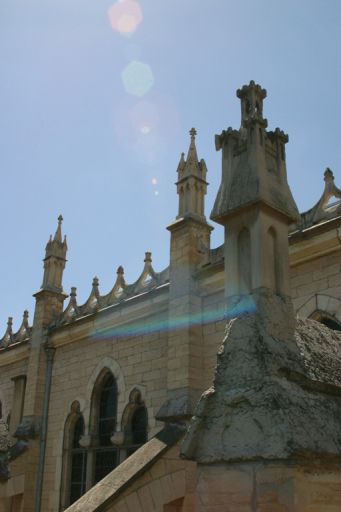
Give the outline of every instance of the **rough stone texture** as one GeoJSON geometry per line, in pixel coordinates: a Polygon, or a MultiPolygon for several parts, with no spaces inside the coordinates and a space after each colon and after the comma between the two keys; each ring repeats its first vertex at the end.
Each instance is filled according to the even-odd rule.
{"type": "Polygon", "coordinates": [[[297,323],[294,339],[288,339],[290,315],[283,314],[286,304],[278,297],[270,297],[263,293],[256,300],[258,310],[229,322],[225,338],[218,355],[218,362],[213,386],[203,394],[182,447],[183,455],[201,462],[207,462],[264,459],[286,459],[292,457],[308,458],[312,457],[341,458],[341,335],[311,320],[302,320],[297,323]]]}
{"type": "Polygon", "coordinates": [[[284,146],[288,139],[287,135],[277,128],[274,132],[266,132],[267,120],[263,118],[263,100],[266,96],[266,91],[252,81],[237,92],[237,96],[241,99],[242,109],[241,127],[239,131],[230,129],[216,136],[216,150],[222,149],[222,180],[211,215],[211,219],[224,224],[224,217],[235,211],[257,202],[263,202],[293,220],[297,220],[299,216],[296,205],[287,182],[285,163],[284,146]]]}
{"type": "Polygon", "coordinates": [[[0,419],[0,481],[6,481],[9,477],[8,460],[9,462],[9,453],[10,441],[9,436],[8,427],[5,421],[0,419]]]}

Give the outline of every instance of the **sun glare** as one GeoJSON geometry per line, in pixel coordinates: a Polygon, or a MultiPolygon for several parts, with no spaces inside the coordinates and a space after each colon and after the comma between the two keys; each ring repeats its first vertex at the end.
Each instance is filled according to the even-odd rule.
{"type": "Polygon", "coordinates": [[[113,4],[108,10],[108,15],[110,23],[112,28],[118,32],[123,35],[129,35],[133,33],[136,29],[143,19],[141,8],[138,2],[133,0],[122,0],[113,4]]]}
{"type": "Polygon", "coordinates": [[[124,69],[121,74],[123,84],[126,92],[135,96],[141,97],[145,95],[152,87],[154,83],[154,77],[151,69],[149,65],[140,61],[134,60],[127,65],[124,69]]]}

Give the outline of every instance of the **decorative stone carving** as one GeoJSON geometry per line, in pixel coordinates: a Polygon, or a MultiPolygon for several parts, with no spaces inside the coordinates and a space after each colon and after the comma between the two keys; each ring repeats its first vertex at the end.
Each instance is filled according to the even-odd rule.
{"type": "Polygon", "coordinates": [[[4,420],[0,419],[0,481],[4,481],[8,480],[9,476],[9,471],[8,467],[9,455],[10,442],[9,437],[8,426],[4,420]]]}

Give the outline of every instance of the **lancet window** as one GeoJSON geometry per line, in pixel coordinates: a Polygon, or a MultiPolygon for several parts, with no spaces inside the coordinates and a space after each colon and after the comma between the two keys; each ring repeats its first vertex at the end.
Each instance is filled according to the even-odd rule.
{"type": "Polygon", "coordinates": [[[84,433],[84,421],[81,415],[75,423],[72,442],[71,457],[70,492],[70,504],[76,501],[79,497],[83,495],[86,489],[86,472],[87,454],[85,449],[80,446],[79,442],[84,433]]]}
{"type": "Polygon", "coordinates": [[[130,456],[134,452],[147,441],[148,433],[148,417],[147,410],[142,399],[140,391],[138,389],[134,388],[129,397],[129,402],[124,411],[122,421],[122,426],[124,433],[124,444],[126,451],[126,456],[130,456]]]}
{"type": "Polygon", "coordinates": [[[71,410],[65,424],[63,450],[62,478],[61,493],[61,509],[63,510],[73,503],[85,493],[86,489],[87,450],[81,446],[80,441],[84,433],[84,420],[80,410],[80,405],[78,401],[74,401],[71,406],[71,410]]]}
{"type": "Polygon", "coordinates": [[[111,443],[111,438],[116,428],[117,406],[117,387],[116,382],[112,373],[108,371],[99,377],[99,381],[94,390],[92,409],[92,413],[95,432],[95,436],[97,439],[97,445],[94,449],[94,483],[98,482],[119,464],[119,449],[111,443]]]}

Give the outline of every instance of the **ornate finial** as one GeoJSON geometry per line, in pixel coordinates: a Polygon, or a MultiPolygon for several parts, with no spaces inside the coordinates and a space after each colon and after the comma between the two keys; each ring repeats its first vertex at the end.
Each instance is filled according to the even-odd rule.
{"type": "Polygon", "coordinates": [[[181,154],[181,155],[177,170],[177,171],[179,174],[179,175],[184,171],[186,163],[185,160],[185,155],[183,151],[181,154]]]}
{"type": "Polygon", "coordinates": [[[152,258],[151,257],[152,253],[151,252],[147,252],[146,251],[145,256],[144,262],[146,263],[147,262],[151,263],[152,262],[152,258]]]}
{"type": "Polygon", "coordinates": [[[94,287],[98,287],[99,285],[99,280],[97,276],[96,275],[93,279],[92,286],[94,287]]]}
{"type": "Polygon", "coordinates": [[[7,328],[4,336],[1,341],[2,341],[2,346],[6,347],[12,342],[13,338],[13,331],[12,329],[13,319],[12,317],[8,317],[7,328]]]}
{"type": "Polygon", "coordinates": [[[195,137],[197,134],[197,132],[195,128],[192,128],[189,132],[191,137],[191,141],[193,142],[195,141],[195,137]]]}
{"type": "Polygon", "coordinates": [[[26,327],[28,327],[28,322],[29,314],[28,310],[25,310],[23,314],[23,325],[26,327]]]}
{"type": "Polygon", "coordinates": [[[334,181],[334,177],[333,173],[330,168],[327,167],[324,173],[324,181],[328,182],[333,181],[334,181]]]}
{"type": "Polygon", "coordinates": [[[75,299],[77,295],[77,288],[75,287],[71,287],[71,289],[70,296],[72,300],[76,300],[75,299]]]}
{"type": "Polygon", "coordinates": [[[54,237],[54,241],[56,241],[62,243],[62,237],[61,226],[63,219],[62,215],[59,215],[58,220],[58,224],[56,232],[54,237]]]}
{"type": "Polygon", "coordinates": [[[21,341],[27,337],[28,336],[29,324],[28,320],[29,314],[27,310],[25,310],[23,314],[23,319],[20,327],[18,332],[16,333],[15,337],[15,341],[21,341]]]}
{"type": "Polygon", "coordinates": [[[117,273],[118,275],[122,275],[124,274],[124,270],[123,266],[119,266],[117,269],[117,273]]]}

